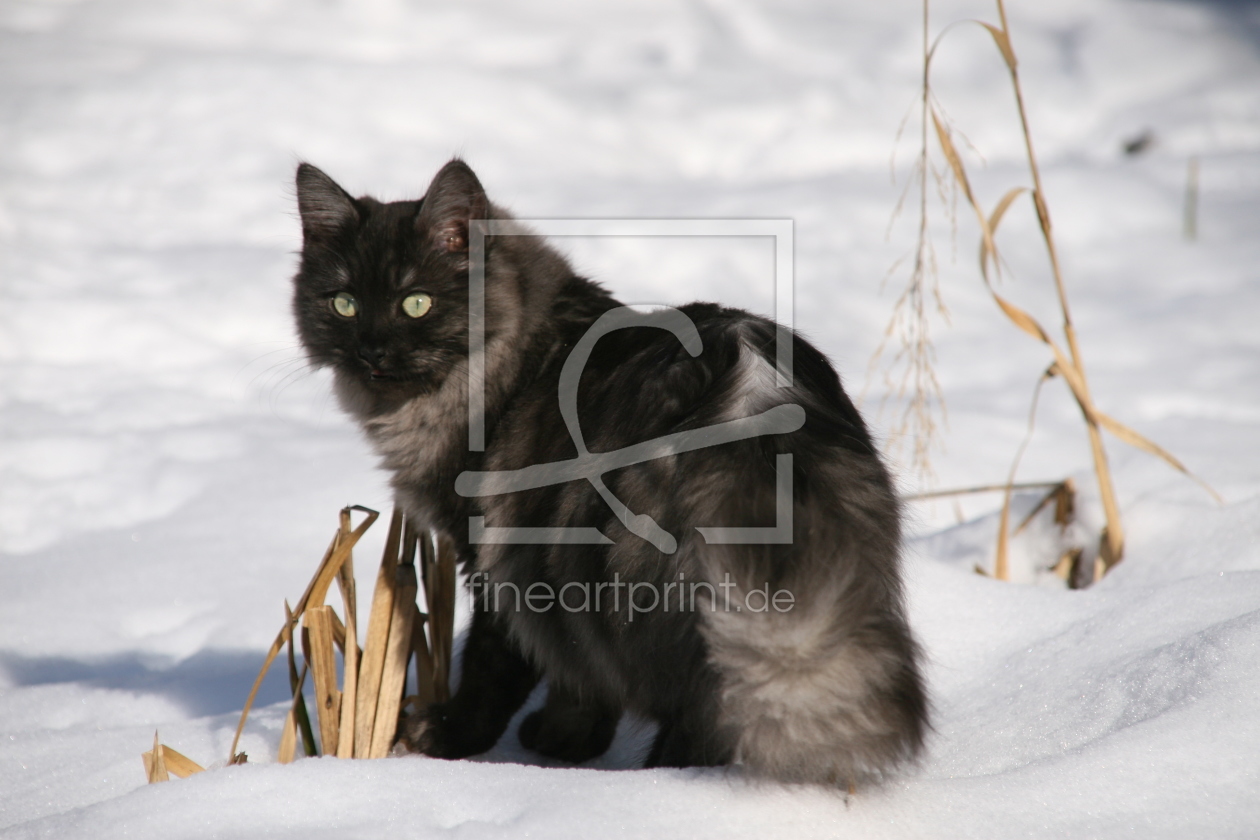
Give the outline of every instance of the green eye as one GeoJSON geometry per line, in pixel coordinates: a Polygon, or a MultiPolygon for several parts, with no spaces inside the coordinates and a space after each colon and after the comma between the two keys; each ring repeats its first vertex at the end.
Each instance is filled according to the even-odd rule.
{"type": "Polygon", "coordinates": [[[338,292],[332,300],[332,304],[335,311],[340,315],[344,317],[351,318],[356,316],[358,311],[358,304],[356,299],[351,295],[345,292],[338,292]]]}
{"type": "Polygon", "coordinates": [[[432,307],[432,299],[429,295],[422,293],[410,294],[402,300],[402,308],[405,314],[412,318],[419,318],[425,315],[432,307]]]}

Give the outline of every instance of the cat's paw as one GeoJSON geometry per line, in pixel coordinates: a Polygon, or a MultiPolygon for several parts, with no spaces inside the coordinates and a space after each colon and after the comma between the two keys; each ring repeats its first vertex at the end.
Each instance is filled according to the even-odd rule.
{"type": "Polygon", "coordinates": [[[479,754],[488,751],[497,740],[497,733],[488,735],[461,718],[449,704],[434,704],[419,712],[409,715],[400,722],[398,744],[408,751],[438,758],[457,759],[479,754]]]}
{"type": "Polygon", "coordinates": [[[546,706],[528,715],[522,722],[518,732],[519,742],[527,748],[543,755],[570,763],[579,764],[603,754],[610,746],[614,737],[619,716],[602,711],[567,709],[561,714],[546,706]]]}

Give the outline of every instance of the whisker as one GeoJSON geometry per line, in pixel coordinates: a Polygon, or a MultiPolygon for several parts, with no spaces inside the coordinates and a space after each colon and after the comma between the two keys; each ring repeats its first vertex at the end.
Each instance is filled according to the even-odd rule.
{"type": "Polygon", "coordinates": [[[269,410],[273,413],[278,413],[280,399],[288,388],[304,380],[315,373],[315,368],[306,367],[289,372],[269,391],[269,410]]]}
{"type": "Polygon", "coordinates": [[[278,371],[283,371],[285,376],[293,369],[303,369],[309,367],[308,359],[302,358],[294,358],[275,363],[260,371],[250,380],[249,385],[253,387],[260,385],[260,380],[265,380],[277,374],[278,371]]]}

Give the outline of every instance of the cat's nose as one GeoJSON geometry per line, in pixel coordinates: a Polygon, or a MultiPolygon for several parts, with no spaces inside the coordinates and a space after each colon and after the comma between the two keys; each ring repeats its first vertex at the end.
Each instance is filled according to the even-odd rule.
{"type": "Polygon", "coordinates": [[[375,345],[361,345],[358,351],[358,356],[370,366],[375,369],[382,367],[386,354],[384,349],[375,345]]]}

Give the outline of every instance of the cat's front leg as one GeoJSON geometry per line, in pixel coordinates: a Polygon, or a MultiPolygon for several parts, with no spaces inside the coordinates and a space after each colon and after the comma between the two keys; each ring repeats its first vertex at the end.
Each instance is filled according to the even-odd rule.
{"type": "Polygon", "coordinates": [[[448,702],[435,704],[401,721],[399,742],[408,750],[439,758],[454,759],[480,754],[492,748],[502,735],[515,712],[521,707],[539,680],[538,672],[529,664],[509,637],[502,617],[478,608],[474,600],[472,621],[463,651],[461,680],[455,694],[448,702]]]}

